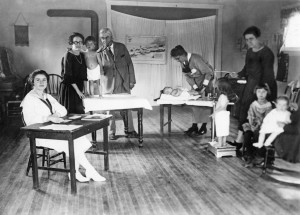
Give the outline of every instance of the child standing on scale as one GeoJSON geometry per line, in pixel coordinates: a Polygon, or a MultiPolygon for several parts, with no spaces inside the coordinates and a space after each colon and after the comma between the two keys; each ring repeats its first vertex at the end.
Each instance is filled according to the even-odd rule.
{"type": "Polygon", "coordinates": [[[102,96],[101,84],[100,79],[100,74],[103,74],[103,70],[99,56],[95,49],[96,47],[96,41],[94,37],[92,36],[88,36],[85,40],[85,45],[87,49],[83,51],[84,53],[85,58],[87,67],[87,78],[89,82],[89,85],[90,95],[94,96],[94,85],[96,84],[97,89],[100,97],[102,96]]]}
{"type": "Polygon", "coordinates": [[[230,125],[230,112],[226,110],[229,103],[229,102],[233,102],[233,103],[237,102],[238,98],[238,97],[234,92],[230,84],[226,78],[221,78],[217,80],[216,85],[218,95],[218,99],[216,105],[215,111],[213,115],[215,118],[216,131],[216,135],[218,140],[218,146],[220,147],[224,147],[227,145],[226,140],[229,135],[230,125]]]}

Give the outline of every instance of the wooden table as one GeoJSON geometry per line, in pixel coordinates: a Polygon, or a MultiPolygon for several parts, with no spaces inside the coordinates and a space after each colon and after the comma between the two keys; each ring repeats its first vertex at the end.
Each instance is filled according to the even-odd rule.
{"type": "MultiPolygon", "coordinates": [[[[109,121],[110,117],[109,117],[100,121],[89,121],[78,119],[72,121],[64,124],[73,125],[82,125],[81,127],[71,130],[59,130],[41,129],[40,127],[52,124],[51,122],[35,124],[21,128],[25,133],[30,140],[30,149],[33,156],[32,175],[33,173],[33,188],[37,190],[39,189],[38,169],[44,169],[48,170],[66,172],[70,172],[71,184],[71,194],[76,194],[77,193],[75,173],[74,141],[75,139],[90,133],[95,133],[98,129],[103,129],[103,151],[99,151],[95,150],[87,151],[89,153],[100,154],[104,155],[104,164],[105,170],[109,170],[109,160],[108,137],[108,129],[109,121]],[[70,169],[65,169],[46,167],[38,167],[37,163],[36,146],[36,138],[47,139],[67,140],[69,148],[69,157],[70,169]]],[[[96,149],[100,150],[100,144],[98,141],[96,149]]],[[[95,139],[92,141],[96,141],[95,139]]]]}
{"type": "Polygon", "coordinates": [[[124,129],[126,133],[128,130],[128,110],[137,111],[138,123],[139,147],[143,147],[143,108],[147,109],[152,110],[150,103],[146,99],[135,96],[128,94],[111,94],[109,95],[103,95],[103,98],[95,97],[85,98],[83,101],[85,108],[85,112],[102,111],[120,111],[124,113],[124,121],[125,127],[124,129]]]}

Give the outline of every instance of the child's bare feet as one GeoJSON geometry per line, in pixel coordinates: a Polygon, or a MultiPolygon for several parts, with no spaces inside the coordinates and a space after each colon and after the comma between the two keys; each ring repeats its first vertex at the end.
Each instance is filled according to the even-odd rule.
{"type": "Polygon", "coordinates": [[[263,143],[262,143],[256,142],[258,143],[254,143],[253,146],[259,148],[261,148],[263,145],[263,143]]]}

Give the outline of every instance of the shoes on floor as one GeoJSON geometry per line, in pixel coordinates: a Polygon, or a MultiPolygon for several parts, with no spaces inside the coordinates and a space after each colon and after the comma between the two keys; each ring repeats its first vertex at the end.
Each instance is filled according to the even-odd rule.
{"type": "Polygon", "coordinates": [[[97,182],[103,182],[107,180],[99,174],[95,169],[91,169],[93,170],[87,170],[86,173],[86,177],[89,179],[91,179],[97,182]]]}
{"type": "Polygon", "coordinates": [[[189,136],[198,132],[198,127],[197,126],[193,126],[188,129],[189,130],[184,131],[184,134],[189,135],[189,136]]]}
{"type": "MultiPolygon", "coordinates": [[[[88,177],[84,177],[81,173],[77,171],[75,174],[75,176],[76,180],[82,183],[87,182],[89,182],[90,179],[88,177]]],[[[69,180],[71,180],[70,175],[70,173],[68,173],[69,180]]]]}
{"type": "Polygon", "coordinates": [[[195,134],[195,136],[199,136],[203,135],[207,133],[207,128],[206,127],[202,128],[202,126],[199,130],[199,132],[198,130],[195,134]]]}
{"type": "Polygon", "coordinates": [[[257,157],[253,159],[253,164],[256,166],[263,166],[264,162],[264,158],[260,157],[257,157]]]}
{"type": "Polygon", "coordinates": [[[117,138],[115,134],[116,133],[112,133],[110,134],[109,135],[109,140],[117,140],[117,138]]]}
{"type": "Polygon", "coordinates": [[[127,138],[137,138],[140,136],[138,134],[135,130],[130,132],[125,132],[127,138]]]}

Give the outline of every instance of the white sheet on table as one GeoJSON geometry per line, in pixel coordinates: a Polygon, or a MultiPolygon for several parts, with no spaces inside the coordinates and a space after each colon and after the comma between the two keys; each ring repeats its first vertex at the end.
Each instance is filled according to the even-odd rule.
{"type": "Polygon", "coordinates": [[[109,94],[105,95],[101,98],[97,97],[91,98],[86,98],[82,101],[85,107],[85,112],[94,111],[117,110],[126,109],[143,108],[147,109],[152,110],[152,106],[150,104],[147,99],[138,97],[128,94],[109,94]]]}
{"type": "Polygon", "coordinates": [[[55,124],[50,124],[52,125],[48,125],[46,126],[40,127],[40,129],[44,129],[57,130],[73,130],[78,128],[82,126],[83,125],[71,125],[55,124]]]}
{"type": "Polygon", "coordinates": [[[162,104],[169,104],[178,105],[183,104],[195,106],[202,106],[213,107],[214,102],[212,101],[204,100],[198,99],[200,100],[171,100],[163,99],[159,99],[158,101],[157,99],[157,104],[161,105],[162,104]]]}
{"type": "Polygon", "coordinates": [[[161,94],[160,99],[165,100],[180,101],[196,100],[197,99],[201,97],[200,95],[194,96],[190,95],[182,96],[175,97],[175,96],[165,94],[161,94]]]}

